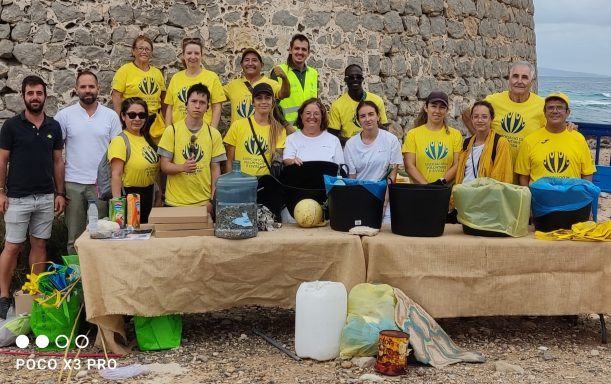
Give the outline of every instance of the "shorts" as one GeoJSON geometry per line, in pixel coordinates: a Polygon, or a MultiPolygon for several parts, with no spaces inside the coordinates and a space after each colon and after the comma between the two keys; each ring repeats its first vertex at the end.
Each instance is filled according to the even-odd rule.
{"type": "Polygon", "coordinates": [[[15,244],[21,244],[26,240],[28,227],[31,236],[41,239],[49,239],[51,236],[54,217],[54,194],[34,194],[19,198],[8,198],[8,208],[4,215],[4,219],[6,227],[5,241],[15,244]]]}

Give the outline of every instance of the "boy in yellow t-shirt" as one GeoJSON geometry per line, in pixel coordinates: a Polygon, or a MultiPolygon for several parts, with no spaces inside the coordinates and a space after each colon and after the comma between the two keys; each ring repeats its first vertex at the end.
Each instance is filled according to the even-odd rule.
{"type": "Polygon", "coordinates": [[[206,86],[198,83],[188,88],[186,105],[187,113],[186,118],[166,128],[159,144],[158,152],[161,157],[161,168],[167,175],[167,182],[165,200],[165,204],[171,206],[207,205],[210,212],[212,208],[210,201],[214,193],[214,187],[216,179],[220,174],[220,162],[226,160],[225,150],[222,142],[222,138],[218,130],[209,126],[203,119],[208,106],[210,94],[206,86]]]}
{"type": "Polygon", "coordinates": [[[373,102],[377,105],[379,112],[380,123],[383,127],[389,123],[385,111],[384,102],[380,96],[364,90],[362,84],[364,80],[362,68],[356,64],[352,64],[345,68],[345,82],[348,90],[332,103],[329,118],[329,132],[339,136],[341,141],[343,142],[362,131],[356,115],[356,107],[361,100],[369,100],[373,102]]]}
{"type": "Polygon", "coordinates": [[[525,186],[543,177],[580,178],[591,181],[593,174],[596,170],[588,145],[584,137],[577,130],[567,131],[566,120],[570,113],[568,96],[562,93],[551,94],[545,99],[544,110],[547,123],[544,129],[539,130],[526,137],[520,147],[515,166],[515,171],[519,176],[519,184],[525,186]]]}

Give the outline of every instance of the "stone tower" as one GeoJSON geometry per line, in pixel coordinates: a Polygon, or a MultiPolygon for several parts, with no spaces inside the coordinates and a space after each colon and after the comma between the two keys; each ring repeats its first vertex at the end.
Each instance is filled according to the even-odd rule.
{"type": "Polygon", "coordinates": [[[506,87],[505,77],[510,63],[519,60],[536,61],[533,0],[189,0],[107,0],[103,1],[55,0],[3,0],[0,13],[0,122],[24,108],[19,91],[23,76],[33,73],[41,75],[50,85],[47,109],[50,114],[71,102],[75,76],[78,69],[90,68],[98,73],[101,83],[101,99],[108,103],[112,76],[120,65],[130,60],[132,40],[140,34],[146,34],[155,42],[153,63],[164,71],[167,81],[181,66],[178,56],[181,39],[186,36],[200,36],[205,40],[204,65],[218,73],[224,82],[238,76],[240,52],[247,47],[255,47],[263,53],[267,73],[273,64],[285,61],[290,37],[297,32],[305,33],[312,41],[309,64],[317,68],[320,75],[321,98],[329,105],[343,90],[343,70],[349,63],[357,63],[364,67],[367,89],[383,96],[393,131],[399,135],[409,126],[427,94],[435,88],[451,94],[450,124],[461,128],[459,115],[473,100],[506,87]]]}

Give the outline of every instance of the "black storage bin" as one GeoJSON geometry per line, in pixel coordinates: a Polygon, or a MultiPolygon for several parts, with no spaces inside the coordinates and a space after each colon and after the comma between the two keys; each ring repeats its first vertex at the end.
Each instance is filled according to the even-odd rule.
{"type": "Polygon", "coordinates": [[[468,235],[478,236],[489,237],[510,237],[510,235],[500,232],[485,230],[476,229],[469,226],[463,224],[462,226],[463,230],[464,233],[468,235]]]}
{"type": "Polygon", "coordinates": [[[559,229],[571,229],[572,225],[581,222],[588,221],[590,216],[592,203],[591,203],[579,209],[568,211],[558,211],[549,213],[538,217],[534,217],[533,221],[536,231],[548,232],[559,229]]]}
{"type": "Polygon", "coordinates": [[[396,234],[405,236],[422,237],[434,237],[441,236],[444,231],[449,205],[451,190],[451,186],[445,186],[424,184],[391,184],[389,187],[389,192],[391,219],[391,231],[396,234]]]}
{"type": "Polygon", "coordinates": [[[292,217],[297,203],[303,199],[313,199],[322,205],[327,199],[323,175],[337,176],[339,167],[336,163],[323,161],[309,161],[303,163],[301,166],[297,165],[292,165],[284,167],[280,180],[284,185],[284,196],[287,208],[292,217]]]}
{"type": "Polygon", "coordinates": [[[330,225],[333,230],[346,232],[356,226],[366,226],[378,229],[382,226],[384,202],[375,196],[362,185],[346,185],[344,186],[334,186],[329,192],[328,197],[330,225]]]}

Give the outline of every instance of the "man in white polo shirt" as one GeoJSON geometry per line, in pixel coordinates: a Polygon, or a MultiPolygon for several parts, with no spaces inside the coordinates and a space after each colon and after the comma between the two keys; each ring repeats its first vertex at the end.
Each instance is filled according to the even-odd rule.
{"type": "Polygon", "coordinates": [[[82,71],[77,75],[75,91],[79,99],[78,102],[59,111],[55,117],[60,124],[65,144],[65,180],[68,203],[65,212],[66,223],[68,230],[68,254],[75,254],[74,241],[84,232],[87,222],[88,200],[96,200],[100,217],[106,217],[108,209],[107,202],[97,201],[96,182],[98,165],[105,154],[111,139],[119,134],[122,130],[120,121],[117,114],[113,110],[102,105],[97,101],[99,86],[97,76],[89,71],[82,71]]]}

